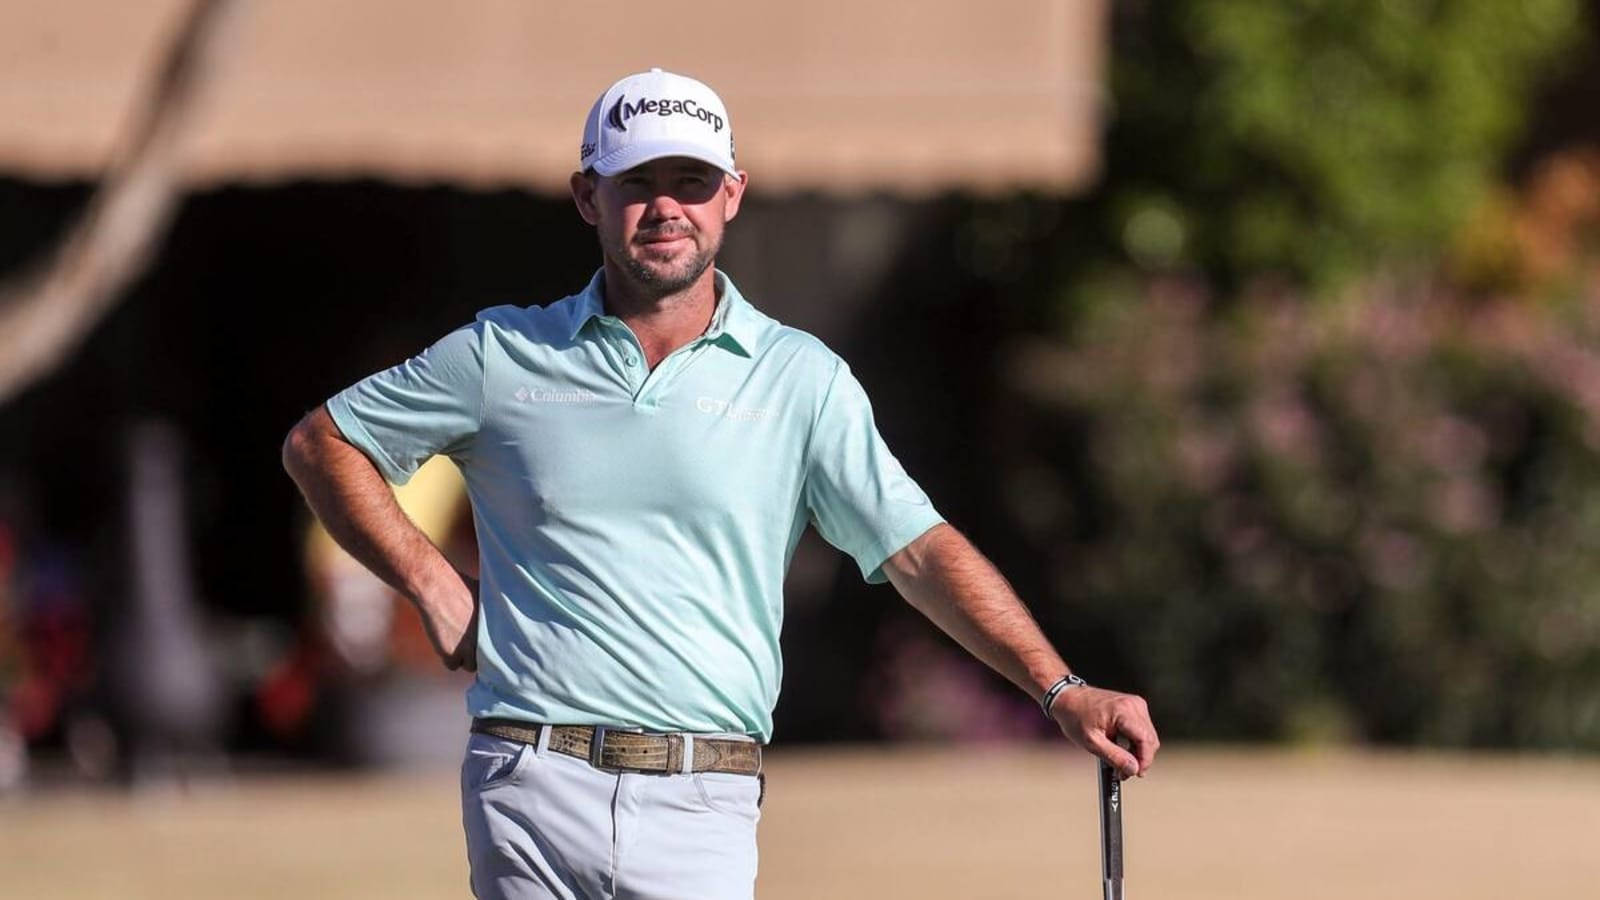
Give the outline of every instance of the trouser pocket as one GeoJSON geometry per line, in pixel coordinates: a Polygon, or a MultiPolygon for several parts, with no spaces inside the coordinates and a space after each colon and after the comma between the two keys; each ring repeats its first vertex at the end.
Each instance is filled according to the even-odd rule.
{"type": "Polygon", "coordinates": [[[516,783],[534,749],[532,745],[486,735],[473,734],[469,740],[462,770],[462,786],[464,791],[481,791],[507,784],[516,783]]]}
{"type": "Polygon", "coordinates": [[[703,803],[713,811],[752,817],[756,816],[764,795],[764,783],[760,776],[738,775],[726,773],[702,772],[691,776],[703,803]]]}

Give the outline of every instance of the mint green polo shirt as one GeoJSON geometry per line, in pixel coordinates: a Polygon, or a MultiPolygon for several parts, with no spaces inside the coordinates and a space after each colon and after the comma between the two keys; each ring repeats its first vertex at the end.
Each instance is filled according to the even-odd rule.
{"type": "Polygon", "coordinates": [[[943,519],[883,443],[863,389],[842,360],[812,335],[780,324],[752,307],[723,273],[715,273],[719,300],[709,330],[647,371],[641,346],[624,322],[603,312],[603,269],[582,292],[544,307],[494,307],[403,364],[368,377],[328,400],[327,409],[343,434],[393,483],[403,483],[433,454],[447,454],[461,470],[469,493],[480,551],[481,584],[477,679],[466,695],[471,715],[661,731],[734,732],[769,740],[782,671],[779,642],[784,574],[806,524],[853,558],[868,582],[882,581],[884,560],[943,519]]]}

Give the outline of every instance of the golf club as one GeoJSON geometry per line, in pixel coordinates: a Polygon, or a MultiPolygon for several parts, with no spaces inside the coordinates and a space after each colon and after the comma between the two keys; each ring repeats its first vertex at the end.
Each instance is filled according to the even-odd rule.
{"type": "Polygon", "coordinates": [[[1104,900],[1123,900],[1123,847],[1121,781],[1115,769],[1102,759],[1099,763],[1099,797],[1102,868],[1104,900]]]}

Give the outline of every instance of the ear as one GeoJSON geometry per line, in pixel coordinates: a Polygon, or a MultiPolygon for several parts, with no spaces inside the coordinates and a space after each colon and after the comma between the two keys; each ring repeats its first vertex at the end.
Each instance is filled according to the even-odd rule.
{"type": "Polygon", "coordinates": [[[737,170],[737,177],[725,174],[723,188],[727,198],[724,208],[724,221],[728,222],[734,219],[740,208],[743,196],[748,184],[748,173],[743,170],[737,170]]]}
{"type": "Polygon", "coordinates": [[[596,195],[599,184],[599,176],[587,174],[583,172],[574,172],[569,179],[569,187],[575,204],[581,217],[591,226],[598,225],[599,213],[596,195]]]}

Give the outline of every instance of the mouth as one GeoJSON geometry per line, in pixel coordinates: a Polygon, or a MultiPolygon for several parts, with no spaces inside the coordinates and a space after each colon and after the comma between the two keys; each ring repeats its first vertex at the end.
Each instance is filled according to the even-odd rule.
{"type": "Polygon", "coordinates": [[[661,246],[691,239],[691,235],[687,233],[681,234],[658,234],[642,235],[636,238],[636,242],[648,246],[661,246]]]}

